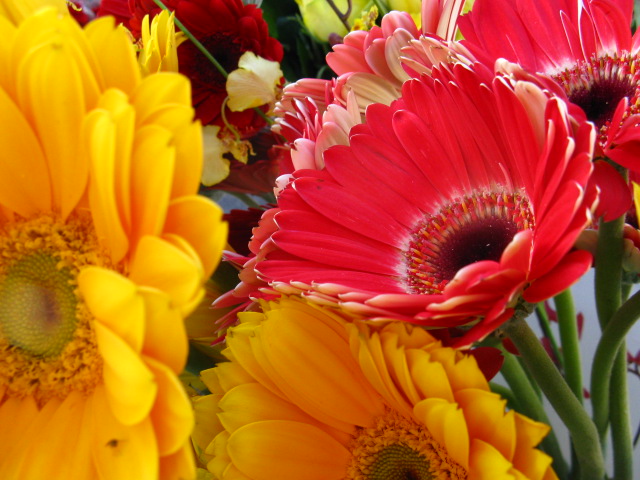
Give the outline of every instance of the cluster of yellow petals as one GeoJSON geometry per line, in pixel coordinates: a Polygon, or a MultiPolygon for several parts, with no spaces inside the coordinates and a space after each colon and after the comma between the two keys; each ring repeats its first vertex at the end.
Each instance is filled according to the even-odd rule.
{"type": "Polygon", "coordinates": [[[319,307],[296,297],[284,297],[262,304],[263,313],[240,314],[241,323],[228,331],[225,356],[230,360],[202,373],[202,378],[212,393],[195,400],[196,420],[194,442],[199,449],[200,458],[217,479],[342,480],[346,478],[368,478],[367,474],[351,476],[359,467],[360,437],[370,430],[405,425],[412,435],[398,434],[398,444],[425,445],[419,452],[434,478],[446,478],[443,467],[456,478],[504,480],[513,478],[543,480],[556,478],[550,466],[551,458],[536,448],[550,428],[505,408],[506,402],[492,392],[473,357],[443,346],[424,330],[398,322],[374,329],[356,319],[347,319],[326,307],[319,307]],[[430,463],[429,456],[445,452],[444,457],[430,463]]]}
{"type": "Polygon", "coordinates": [[[181,32],[176,32],[175,23],[175,14],[163,9],[159,14],[155,15],[152,20],[148,14],[143,18],[141,28],[141,48],[138,54],[138,59],[143,75],[164,71],[167,72],[179,72],[177,49],[182,42],[186,40],[186,36],[181,32]]]}
{"type": "MultiPolygon", "coordinates": [[[[189,437],[193,423],[192,407],[177,377],[186,363],[187,341],[183,321],[204,296],[203,284],[216,266],[227,235],[219,207],[197,194],[202,168],[202,127],[194,120],[189,81],[177,73],[157,73],[143,78],[130,37],[109,18],[96,20],[83,29],[60,8],[35,8],[50,2],[4,0],[0,2],[0,116],[0,236],[41,217],[63,226],[81,219],[87,235],[97,238],[96,252],[104,261],[80,265],[73,280],[83,326],[92,332],[100,358],[100,381],[92,388],[36,398],[27,392],[20,395],[0,383],[0,479],[78,478],[133,479],[192,478],[195,474],[189,437]]],[[[50,246],[44,254],[56,260],[73,253],[50,246]]],[[[0,357],[1,370],[8,358],[0,357]]]]}

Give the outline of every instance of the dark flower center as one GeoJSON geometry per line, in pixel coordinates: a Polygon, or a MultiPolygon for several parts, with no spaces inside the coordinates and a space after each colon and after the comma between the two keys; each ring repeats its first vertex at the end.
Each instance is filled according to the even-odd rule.
{"type": "Polygon", "coordinates": [[[444,207],[435,215],[427,217],[414,231],[406,254],[407,284],[411,293],[424,294],[439,294],[460,269],[476,262],[486,260],[499,261],[504,250],[518,232],[533,227],[534,220],[527,200],[518,194],[500,194],[487,193],[460,199],[450,205],[444,207]]]}
{"type": "Polygon", "coordinates": [[[569,100],[583,109],[587,117],[591,121],[600,129],[610,122],[619,103],[624,97],[628,97],[632,103],[638,93],[640,78],[636,70],[636,58],[628,55],[621,57],[612,57],[608,56],[594,58],[588,62],[581,62],[553,77],[561,84],[567,93],[569,100]]]}
{"type": "MultiPolygon", "coordinates": [[[[226,80],[209,59],[189,40],[180,45],[178,53],[180,72],[189,77],[191,81],[202,87],[215,91],[225,91],[226,80]]],[[[244,51],[237,39],[224,33],[217,33],[198,40],[228,73],[238,68],[238,62],[244,51]]]]}

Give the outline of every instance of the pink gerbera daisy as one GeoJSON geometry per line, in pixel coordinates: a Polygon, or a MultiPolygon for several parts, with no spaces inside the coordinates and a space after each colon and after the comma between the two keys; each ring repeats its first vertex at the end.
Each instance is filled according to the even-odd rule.
{"type": "Polygon", "coordinates": [[[477,0],[470,13],[460,18],[459,27],[466,40],[463,44],[479,58],[488,62],[501,57],[519,64],[526,69],[548,75],[562,86],[569,100],[582,108],[589,120],[593,121],[598,129],[596,156],[606,156],[627,168],[640,172],[640,118],[638,107],[640,100],[640,71],[638,67],[638,55],[640,48],[640,34],[631,35],[632,0],[516,0],[477,0]]]}
{"type": "Polygon", "coordinates": [[[464,346],[486,335],[519,310],[558,293],[572,284],[591,266],[591,256],[587,252],[571,250],[577,236],[589,222],[595,194],[586,188],[590,176],[595,131],[592,124],[569,115],[566,103],[532,84],[494,73],[477,63],[471,67],[460,64],[432,70],[432,75],[404,82],[401,99],[390,105],[369,105],[365,124],[355,126],[350,133],[348,146],[335,146],[324,152],[325,170],[294,171],[293,180],[280,194],[275,221],[277,228],[254,266],[260,278],[282,293],[302,292],[315,301],[337,304],[376,320],[399,319],[432,327],[474,326],[457,343],[464,346]]]}

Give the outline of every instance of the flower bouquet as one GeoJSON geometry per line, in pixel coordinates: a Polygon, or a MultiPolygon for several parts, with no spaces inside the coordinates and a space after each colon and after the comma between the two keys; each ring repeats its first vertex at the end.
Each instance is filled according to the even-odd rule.
{"type": "Polygon", "coordinates": [[[0,173],[0,479],[429,480],[433,479],[632,480],[640,475],[639,420],[632,390],[640,377],[640,339],[633,327],[640,314],[640,233],[638,223],[640,204],[640,41],[631,0],[474,0],[285,0],[0,0],[0,144],[4,150],[0,173]]]}

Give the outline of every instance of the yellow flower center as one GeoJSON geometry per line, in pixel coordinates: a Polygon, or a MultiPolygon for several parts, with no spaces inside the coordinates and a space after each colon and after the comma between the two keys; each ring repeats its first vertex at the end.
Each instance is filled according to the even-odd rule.
{"type": "Polygon", "coordinates": [[[467,479],[467,473],[464,468],[451,459],[444,448],[430,435],[426,427],[393,411],[378,418],[374,427],[358,429],[351,446],[353,457],[347,471],[346,480],[444,480],[467,479]]]}
{"type": "Polygon", "coordinates": [[[0,348],[0,386],[6,386],[8,395],[18,397],[33,396],[40,406],[52,398],[65,398],[71,390],[89,394],[102,379],[102,360],[99,354],[92,326],[92,316],[79,295],[77,287],[77,275],[83,267],[90,265],[111,267],[108,258],[100,249],[90,217],[75,216],[63,222],[52,214],[29,219],[21,219],[9,222],[0,228],[0,348]]]}

